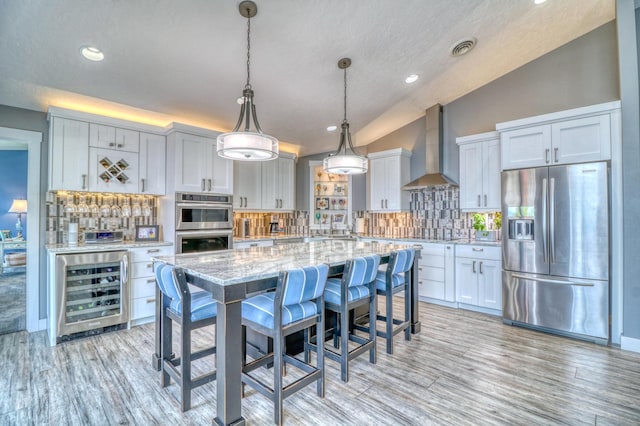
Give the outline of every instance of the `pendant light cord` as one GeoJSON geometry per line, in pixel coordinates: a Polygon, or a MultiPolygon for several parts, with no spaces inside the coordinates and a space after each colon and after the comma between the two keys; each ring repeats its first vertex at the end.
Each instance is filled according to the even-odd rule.
{"type": "Polygon", "coordinates": [[[343,122],[347,122],[347,71],[345,67],[344,72],[344,117],[343,122]]]}
{"type": "Polygon", "coordinates": [[[251,17],[249,12],[247,12],[248,17],[247,18],[247,60],[246,64],[247,68],[247,81],[245,87],[245,88],[249,89],[251,88],[250,79],[250,50],[251,46],[250,41],[250,32],[251,28],[250,25],[250,21],[251,17]]]}

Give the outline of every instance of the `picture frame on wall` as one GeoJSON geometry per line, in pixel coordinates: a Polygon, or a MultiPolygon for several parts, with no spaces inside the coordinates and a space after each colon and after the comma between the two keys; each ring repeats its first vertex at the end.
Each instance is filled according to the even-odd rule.
{"type": "Polygon", "coordinates": [[[140,242],[150,242],[159,241],[159,225],[136,225],[135,237],[135,241],[140,242]]]}

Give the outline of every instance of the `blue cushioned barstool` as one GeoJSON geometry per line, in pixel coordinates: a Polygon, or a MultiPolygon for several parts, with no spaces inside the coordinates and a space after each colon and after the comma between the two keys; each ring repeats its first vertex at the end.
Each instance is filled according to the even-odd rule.
{"type": "Polygon", "coordinates": [[[161,293],[161,351],[162,387],[168,386],[172,378],[181,388],[181,408],[183,412],[189,410],[191,405],[191,390],[195,388],[215,380],[216,374],[215,368],[209,372],[194,378],[191,377],[191,362],[216,353],[216,347],[212,346],[196,352],[191,353],[191,331],[203,327],[216,324],[217,305],[209,293],[205,292],[190,293],[183,271],[175,267],[156,262],[155,267],[156,281],[161,293]],[[181,358],[174,358],[172,354],[172,325],[174,321],[181,326],[180,340],[181,358]]]}
{"type": "MultiPolygon", "coordinates": [[[[336,312],[338,317],[334,335],[334,345],[341,350],[337,353],[327,348],[324,356],[341,363],[341,379],[346,383],[349,378],[348,362],[369,350],[370,363],[376,363],[376,332],[375,327],[370,327],[368,339],[355,335],[349,328],[350,312],[357,307],[368,304],[370,312],[376,312],[376,286],[375,281],[381,257],[377,255],[371,255],[350,260],[346,262],[342,278],[329,278],[324,291],[325,305],[326,309],[336,312]],[[359,345],[353,349],[349,350],[349,340],[359,345]]],[[[323,344],[322,334],[317,334],[317,344],[323,344]]],[[[312,350],[317,350],[316,345],[311,345],[312,350]]]]}
{"type": "Polygon", "coordinates": [[[378,271],[376,279],[377,294],[385,296],[386,304],[385,315],[377,315],[377,320],[385,321],[385,327],[384,331],[377,330],[377,335],[386,339],[386,350],[388,354],[393,354],[393,336],[403,331],[405,332],[405,340],[411,340],[410,328],[411,318],[411,282],[410,271],[412,267],[415,253],[414,249],[405,249],[392,252],[389,259],[389,262],[385,269],[378,271]],[[404,290],[404,303],[405,311],[404,320],[396,319],[393,316],[393,295],[404,290]]]}
{"type": "Polygon", "coordinates": [[[317,350],[317,367],[309,365],[309,328],[316,326],[318,330],[324,330],[324,304],[323,295],[328,273],[328,265],[322,265],[295,269],[280,273],[278,280],[276,291],[257,295],[242,302],[242,319],[243,331],[248,327],[273,339],[273,352],[248,363],[246,361],[246,344],[243,344],[243,356],[242,383],[250,386],[273,401],[275,406],[274,419],[276,424],[281,424],[284,399],[313,382],[317,382],[317,392],[320,397],[324,397],[324,352],[322,346],[317,350]],[[305,349],[305,362],[285,354],[285,337],[304,329],[305,349]],[[249,373],[262,366],[267,366],[273,363],[274,383],[273,389],[249,373]],[[286,363],[306,372],[305,376],[286,386],[283,386],[283,370],[286,363]]]}

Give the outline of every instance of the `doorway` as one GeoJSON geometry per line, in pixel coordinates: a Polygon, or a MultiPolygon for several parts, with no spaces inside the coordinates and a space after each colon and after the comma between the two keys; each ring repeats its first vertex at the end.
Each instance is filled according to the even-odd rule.
{"type": "MultiPolygon", "coordinates": [[[[11,259],[12,266],[16,266],[10,273],[23,280],[22,294],[24,294],[25,302],[20,301],[16,304],[22,308],[16,326],[31,332],[46,329],[47,322],[46,317],[47,308],[46,304],[47,286],[44,272],[45,266],[40,253],[44,237],[40,232],[43,219],[40,214],[41,207],[44,203],[45,194],[41,190],[41,169],[46,176],[46,164],[43,170],[41,166],[42,133],[11,128],[0,127],[0,142],[5,143],[21,144],[20,146],[26,146],[27,156],[27,176],[26,199],[29,211],[21,216],[23,232],[26,238],[21,248],[23,252],[26,248],[26,263],[22,265],[17,256],[11,259]],[[20,272],[24,273],[24,277],[19,277],[20,272]],[[23,266],[22,271],[17,266],[23,266]],[[30,218],[25,218],[27,213],[30,218]]],[[[13,218],[7,227],[0,230],[10,230],[12,238],[16,232],[17,214],[12,214],[13,218]]],[[[0,215],[8,213],[0,210],[0,215]]],[[[3,255],[2,262],[7,263],[3,255]]],[[[17,249],[13,252],[19,253],[21,251],[17,249]]]]}

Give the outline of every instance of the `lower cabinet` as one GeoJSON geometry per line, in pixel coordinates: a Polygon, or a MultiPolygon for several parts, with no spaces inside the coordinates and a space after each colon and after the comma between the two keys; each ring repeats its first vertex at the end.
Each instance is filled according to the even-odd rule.
{"type": "Polygon", "coordinates": [[[473,245],[456,245],[455,270],[456,301],[464,308],[477,308],[483,312],[501,315],[502,305],[501,264],[501,247],[473,245]]]}
{"type": "Polygon", "coordinates": [[[454,247],[452,244],[424,243],[422,247],[418,268],[418,281],[419,297],[426,301],[435,303],[444,302],[449,305],[455,302],[454,258],[454,247]]]}
{"type": "Polygon", "coordinates": [[[131,278],[130,292],[131,304],[131,314],[130,321],[132,325],[136,325],[153,321],[155,317],[156,295],[156,284],[153,266],[152,257],[173,255],[173,246],[149,246],[147,247],[130,249],[129,252],[131,256],[131,270],[130,274],[131,278]]]}

